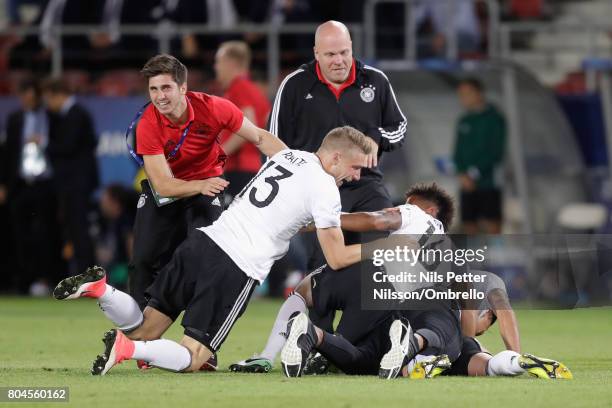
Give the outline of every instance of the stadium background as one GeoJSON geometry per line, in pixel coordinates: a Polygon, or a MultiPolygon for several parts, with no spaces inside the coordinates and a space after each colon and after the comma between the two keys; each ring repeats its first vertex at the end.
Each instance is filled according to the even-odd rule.
{"type": "MultiPolygon", "coordinates": [[[[98,138],[97,157],[102,186],[92,201],[91,232],[96,238],[103,218],[96,207],[104,187],[116,183],[132,190],[137,168],[125,149],[125,130],[146,97],[138,70],[146,59],[160,51],[176,54],[189,67],[189,89],[221,94],[211,69],[217,44],[228,39],[247,39],[253,50],[252,76],[272,99],[279,81],[300,64],[312,58],[313,31],[318,23],[333,18],[347,23],[352,31],[355,56],[387,72],[409,125],[404,148],[384,158],[385,180],[395,202],[401,202],[404,190],[413,182],[435,180],[457,196],[458,186],[455,176],[449,171],[456,121],[462,110],[454,91],[458,80],[467,76],[481,79],[487,87],[486,97],[499,107],[507,119],[509,136],[503,172],[504,234],[607,234],[612,227],[609,213],[612,208],[612,187],[607,155],[612,149],[612,90],[608,76],[612,68],[612,2],[605,0],[327,1],[315,0],[267,1],[102,1],[65,0],[63,14],[45,22],[45,10],[57,1],[5,0],[0,2],[0,127],[4,131],[8,114],[18,108],[17,85],[25,78],[63,77],[93,117],[98,138]],[[429,2],[450,7],[440,20],[415,21],[418,8],[429,2]],[[432,44],[437,33],[445,37],[445,47],[437,49],[432,44]],[[472,12],[470,19],[455,12],[467,5],[472,12]],[[95,44],[94,38],[113,39],[95,44]]],[[[84,332],[102,333],[105,323],[88,304],[79,309],[53,303],[45,297],[45,286],[55,284],[42,279],[36,288],[18,289],[19,265],[15,262],[7,199],[0,204],[0,291],[8,296],[0,297],[0,371],[3,385],[70,385],[75,399],[91,405],[123,401],[117,396],[106,395],[86,376],[88,360],[97,351],[95,336],[74,333],[73,323],[84,324],[84,332]],[[44,295],[38,301],[12,296],[30,293],[44,295]]],[[[611,339],[610,308],[560,312],[522,311],[519,316],[525,349],[563,360],[578,373],[576,383],[561,390],[508,379],[479,383],[465,379],[420,386],[418,396],[397,388],[398,397],[414,402],[445,400],[444,393],[468,388],[479,405],[486,401],[478,392],[497,393],[502,405],[516,405],[511,389],[527,404],[559,403],[588,406],[612,404],[610,392],[603,384],[610,381],[611,352],[601,345],[611,339]]],[[[133,379],[125,368],[111,385],[126,392],[133,387],[172,384],[165,394],[178,402],[213,392],[212,401],[229,405],[253,398],[260,404],[279,394],[308,396],[293,383],[288,393],[278,372],[268,391],[265,380],[221,375],[218,380],[170,378],[159,372],[153,381],[133,379]],[[225,385],[241,388],[235,400],[220,394],[225,385]]],[[[260,301],[253,304],[231,337],[221,358],[222,367],[255,351],[263,342],[278,301],[260,301]]],[[[330,405],[359,405],[362,380],[313,379],[304,384],[307,390],[323,389],[317,398],[332,398],[330,405]],[[353,396],[343,403],[339,380],[353,396]]],[[[532,259],[511,247],[490,267],[503,276],[509,286],[537,270],[532,259]]],[[[599,265],[597,299],[582,298],[583,305],[609,303],[612,291],[612,272],[599,265]]],[[[276,271],[276,284],[260,294],[278,295],[290,288],[295,275],[291,269],[276,271]]],[[[484,340],[495,351],[502,345],[492,332],[484,340]]],[[[64,275],[74,267],[68,252],[64,251],[64,275]]],[[[586,261],[573,261],[573,271],[594,266],[586,261]]],[[[371,380],[366,385],[377,392],[385,388],[371,380]]],[[[128,399],[131,405],[144,401],[151,395],[128,399]]],[[[462,405],[471,402],[463,392],[457,401],[462,405]]],[[[119,282],[125,261],[117,267],[119,282]]],[[[456,222],[452,231],[461,232],[461,225],[456,222]]]]}

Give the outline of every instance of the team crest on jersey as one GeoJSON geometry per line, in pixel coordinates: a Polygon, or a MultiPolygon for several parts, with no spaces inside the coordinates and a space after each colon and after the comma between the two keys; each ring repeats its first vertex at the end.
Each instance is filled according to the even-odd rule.
{"type": "Polygon", "coordinates": [[[195,123],[194,121],[194,126],[190,133],[192,133],[197,136],[205,137],[209,137],[212,132],[212,128],[211,127],[201,123],[195,123]]]}
{"type": "Polygon", "coordinates": [[[144,193],[140,195],[137,205],[137,208],[142,208],[145,204],[147,196],[144,193]]]}
{"type": "Polygon", "coordinates": [[[367,103],[371,102],[374,100],[375,94],[374,88],[369,85],[363,88],[362,88],[360,92],[360,96],[363,101],[367,103]]]}

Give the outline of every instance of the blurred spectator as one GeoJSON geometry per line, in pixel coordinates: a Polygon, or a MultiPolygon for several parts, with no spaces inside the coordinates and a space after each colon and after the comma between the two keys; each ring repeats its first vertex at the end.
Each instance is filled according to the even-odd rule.
{"type": "Polygon", "coordinates": [[[40,42],[46,53],[50,55],[51,51],[56,47],[61,46],[64,63],[65,67],[79,67],[86,66],[93,49],[91,41],[92,39],[85,34],[77,35],[63,35],[58,44],[58,40],[54,34],[54,29],[60,25],[101,25],[103,21],[104,10],[106,0],[49,0],[43,14],[40,24],[40,42]]]}
{"type": "Polygon", "coordinates": [[[95,153],[97,141],[91,116],[76,100],[62,80],[52,79],[45,82],[44,97],[48,108],[51,112],[49,124],[49,143],[47,148],[54,174],[55,188],[58,195],[60,215],[60,219],[64,228],[64,239],[72,245],[66,247],[64,255],[67,259],[71,257],[68,249],[73,248],[77,271],[83,271],[94,263],[94,250],[89,231],[88,213],[90,208],[92,192],[98,187],[98,171],[95,153]]]}
{"type": "MultiPolygon", "coordinates": [[[[249,47],[244,41],[229,41],[221,44],[216,54],[214,67],[217,79],[224,91],[224,97],[234,103],[252,123],[261,128],[265,128],[271,106],[266,96],[256,84],[249,77],[251,54],[249,47]]],[[[232,198],[239,193],[242,189],[258,171],[262,163],[260,151],[252,144],[247,142],[242,138],[225,131],[221,136],[224,151],[229,156],[223,171],[230,184],[226,191],[232,198]]]]}
{"type": "Polygon", "coordinates": [[[500,183],[497,179],[496,172],[500,169],[504,155],[506,135],[505,119],[497,109],[485,100],[483,84],[479,80],[471,78],[462,80],[458,87],[458,95],[460,102],[466,111],[459,119],[456,130],[456,141],[454,153],[454,161],[461,189],[461,216],[463,224],[463,229],[466,234],[477,234],[481,228],[484,233],[497,234],[501,232],[502,218],[502,201],[500,183]]]}
{"type": "Polygon", "coordinates": [[[23,14],[23,10],[26,6],[32,8],[42,7],[43,9],[46,4],[47,0],[6,0],[6,4],[7,12],[9,20],[9,24],[14,26],[19,25],[25,23],[23,14]]]}
{"type": "Polygon", "coordinates": [[[99,207],[101,216],[99,228],[99,234],[96,241],[96,256],[97,264],[105,268],[109,275],[109,283],[116,287],[126,287],[128,275],[128,262],[132,255],[133,241],[133,234],[132,230],[135,216],[135,212],[138,196],[135,191],[118,184],[111,184],[104,189],[101,196],[99,207]]]}
{"type": "MultiPolygon", "coordinates": [[[[230,28],[237,24],[238,20],[238,16],[233,0],[171,0],[164,2],[164,7],[167,18],[173,22],[179,24],[188,24],[197,25],[208,24],[223,28],[230,28]]],[[[216,48],[217,41],[209,35],[199,35],[188,33],[181,38],[180,48],[182,56],[188,59],[199,57],[204,49],[216,48]]]]}
{"type": "Polygon", "coordinates": [[[0,204],[8,201],[12,234],[16,251],[16,285],[22,294],[35,287],[40,288],[40,295],[48,291],[48,285],[57,280],[61,261],[60,254],[60,241],[58,233],[56,197],[51,180],[53,172],[45,150],[50,143],[48,114],[42,105],[40,85],[35,81],[28,78],[19,85],[19,97],[22,108],[9,116],[6,129],[6,143],[3,148],[5,156],[0,163],[0,204]]]}
{"type": "MultiPolygon", "coordinates": [[[[9,49],[7,53],[9,57],[9,66],[12,68],[25,68],[38,71],[47,70],[48,59],[44,58],[43,51],[39,40],[39,36],[35,34],[21,35],[12,34],[9,30],[5,39],[9,49]]],[[[29,1],[11,0],[7,5],[10,17],[10,22],[13,27],[17,26],[26,27],[39,27],[47,4],[48,0],[29,1]],[[24,13],[23,10],[26,2],[31,8],[29,13],[24,13]]]]}
{"type": "Polygon", "coordinates": [[[443,0],[441,1],[422,1],[415,3],[413,10],[412,17],[419,33],[426,35],[425,41],[418,40],[418,57],[444,56],[451,37],[455,35],[458,53],[472,53],[480,50],[480,30],[473,0],[443,0]]]}

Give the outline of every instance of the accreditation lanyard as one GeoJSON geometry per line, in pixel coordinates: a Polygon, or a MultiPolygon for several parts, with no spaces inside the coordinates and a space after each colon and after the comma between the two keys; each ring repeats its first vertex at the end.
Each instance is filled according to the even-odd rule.
{"type": "MultiPolygon", "coordinates": [[[[145,110],[151,102],[148,102],[142,106],[130,124],[125,134],[127,147],[130,154],[140,167],[144,167],[144,161],[141,156],[137,154],[133,147],[129,144],[129,138],[132,133],[134,133],[134,140],[136,140],[135,127],[142,116],[145,110]]],[[[175,157],[183,144],[186,138],[192,123],[191,121],[185,128],[178,142],[165,159],[169,160],[175,157]]],[[[168,204],[177,200],[179,198],[173,197],[165,197],[158,194],[151,183],[149,184],[152,191],[157,205],[162,206],[168,204]]]]}

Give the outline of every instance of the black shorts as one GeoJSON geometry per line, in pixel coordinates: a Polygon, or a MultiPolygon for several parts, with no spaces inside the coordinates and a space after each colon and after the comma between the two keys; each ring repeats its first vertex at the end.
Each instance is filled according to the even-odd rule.
{"type": "Polygon", "coordinates": [[[462,340],[460,323],[458,311],[450,309],[438,309],[434,310],[410,311],[397,311],[399,315],[408,320],[413,331],[427,340],[427,347],[418,354],[424,355],[434,355],[447,354],[451,362],[455,361],[459,356],[461,352],[462,340]]]}
{"type": "Polygon", "coordinates": [[[461,217],[462,221],[473,222],[480,220],[501,221],[502,217],[502,212],[501,191],[497,189],[484,189],[471,192],[461,192],[460,198],[461,204],[461,217]]]}
{"type": "Polygon", "coordinates": [[[377,327],[391,312],[384,310],[363,310],[361,306],[361,267],[373,267],[371,261],[367,260],[339,270],[335,270],[326,265],[319,268],[311,274],[311,289],[313,305],[312,310],[317,316],[324,316],[337,310],[342,310],[342,316],[335,331],[350,342],[355,343],[377,327]]]}
{"type": "Polygon", "coordinates": [[[479,353],[484,353],[491,354],[488,352],[483,350],[482,346],[480,344],[475,338],[464,336],[462,339],[462,343],[461,354],[457,360],[453,362],[451,368],[443,373],[443,375],[454,376],[468,376],[468,366],[470,361],[473,356],[479,353]]]}
{"type": "Polygon", "coordinates": [[[149,298],[148,306],[152,307],[169,317],[174,321],[183,310],[185,311],[182,321],[185,335],[192,337],[214,352],[220,348],[236,320],[242,315],[257,283],[254,279],[249,277],[234,263],[230,257],[203,232],[195,231],[178,247],[169,263],[161,269],[157,278],[145,293],[149,298]]]}

